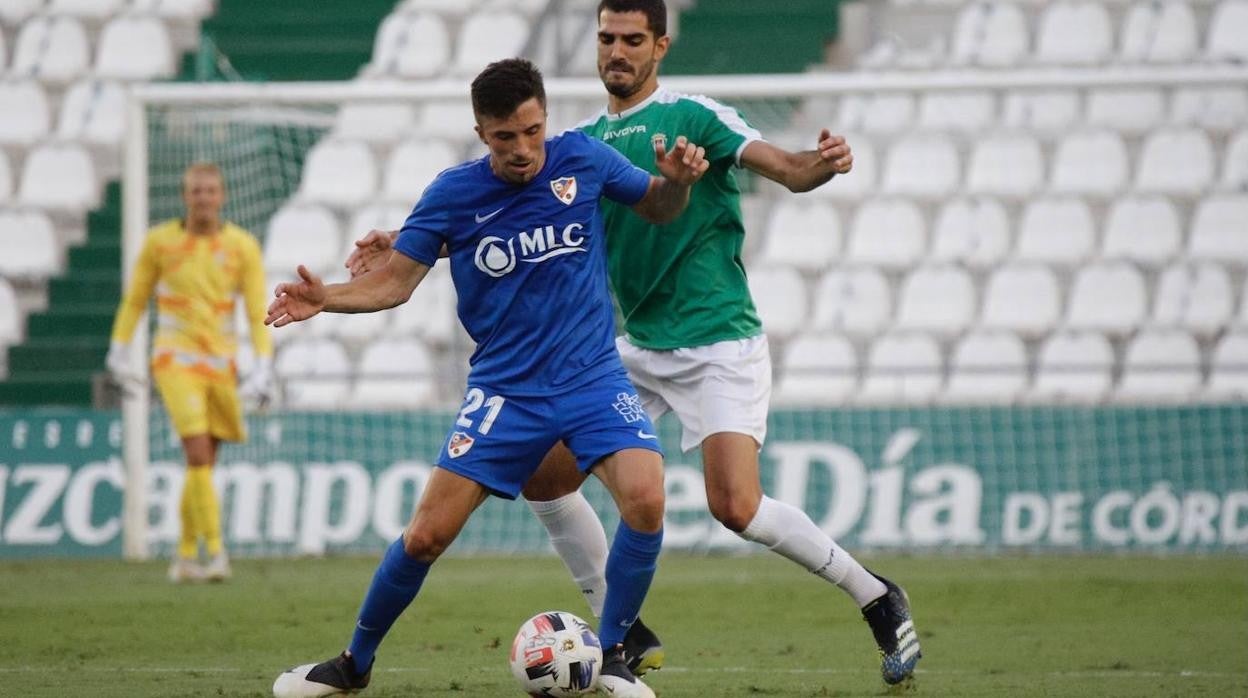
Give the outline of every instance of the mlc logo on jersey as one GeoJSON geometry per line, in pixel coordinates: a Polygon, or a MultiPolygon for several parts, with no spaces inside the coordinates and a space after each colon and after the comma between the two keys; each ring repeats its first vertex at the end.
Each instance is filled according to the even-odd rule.
{"type": "Polygon", "coordinates": [[[563,177],[549,181],[553,193],[560,201],[566,205],[571,205],[575,199],[577,192],[577,185],[575,177],[563,177]]]}
{"type": "MultiPolygon", "coordinates": [[[[524,231],[506,240],[496,236],[485,236],[479,241],[474,257],[476,267],[491,277],[499,278],[514,270],[518,260],[534,265],[556,256],[585,251],[585,236],[578,234],[584,227],[580,222],[567,224],[560,232],[552,225],[536,228],[532,232],[524,231]],[[517,238],[520,246],[519,255],[515,250],[517,238]]],[[[573,181],[572,188],[575,195],[575,185],[573,181]]]]}

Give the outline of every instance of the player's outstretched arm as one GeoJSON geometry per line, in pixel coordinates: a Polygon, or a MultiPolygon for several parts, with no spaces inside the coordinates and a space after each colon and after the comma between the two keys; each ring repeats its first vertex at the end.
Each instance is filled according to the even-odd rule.
{"type": "Polygon", "coordinates": [[[754,141],[746,147],[741,156],[742,165],[784,186],[795,193],[810,191],[826,183],[837,174],[846,174],[852,169],[853,157],[851,148],[842,136],[831,134],[828,129],[823,129],[820,134],[816,150],[793,153],[763,141],[754,141]]]}
{"type": "Polygon", "coordinates": [[[268,309],[265,324],[281,327],[294,322],[308,319],[321,312],[353,313],[377,311],[394,307],[408,300],[411,294],[427,274],[430,267],[401,254],[392,254],[382,267],[344,283],[328,285],[302,265],[298,267],[299,281],[279,284],[275,290],[275,299],[268,309]]]}
{"type": "Polygon", "coordinates": [[[683,135],[676,139],[675,146],[669,153],[662,139],[654,142],[656,165],[662,177],[652,177],[647,194],[632,208],[636,213],[650,222],[660,224],[672,221],[682,213],[688,202],[691,188],[705,173],[709,167],[704,148],[688,141],[683,135]]]}

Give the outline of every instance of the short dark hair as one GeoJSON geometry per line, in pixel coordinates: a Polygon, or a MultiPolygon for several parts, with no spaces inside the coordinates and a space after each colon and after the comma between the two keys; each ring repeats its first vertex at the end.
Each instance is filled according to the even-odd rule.
{"type": "Polygon", "coordinates": [[[471,83],[471,98],[474,115],[502,119],[508,117],[522,104],[532,98],[537,98],[544,110],[546,106],[546,97],[542,75],[533,63],[523,58],[509,58],[489,64],[471,83]]]}
{"type": "Polygon", "coordinates": [[[665,0],[600,0],[596,14],[600,17],[603,10],[609,10],[617,13],[640,12],[646,15],[649,28],[653,33],[655,38],[667,35],[667,9],[665,0]]]}

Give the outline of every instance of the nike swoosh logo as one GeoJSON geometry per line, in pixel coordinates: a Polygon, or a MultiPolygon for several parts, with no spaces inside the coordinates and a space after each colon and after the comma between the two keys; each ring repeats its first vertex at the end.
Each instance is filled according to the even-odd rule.
{"type": "Polygon", "coordinates": [[[501,212],[504,208],[500,208],[490,213],[483,216],[480,213],[474,214],[475,222],[479,224],[485,222],[489,220],[501,212]]]}
{"type": "Polygon", "coordinates": [[[653,434],[646,434],[643,430],[639,429],[637,433],[638,437],[643,439],[652,440],[656,440],[658,439],[657,435],[653,434]]]}

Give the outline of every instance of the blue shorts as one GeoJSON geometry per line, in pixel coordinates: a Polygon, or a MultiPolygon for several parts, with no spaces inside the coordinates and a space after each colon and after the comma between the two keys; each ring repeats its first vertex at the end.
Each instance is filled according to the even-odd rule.
{"type": "Polygon", "coordinates": [[[622,370],[582,387],[557,395],[530,397],[499,395],[488,388],[469,385],[460,411],[437,460],[437,465],[479,483],[498,496],[515,499],[553,445],[562,439],[577,458],[578,468],[584,473],[603,458],[624,449],[640,448],[662,453],[653,424],[645,412],[635,389],[622,370]]]}

